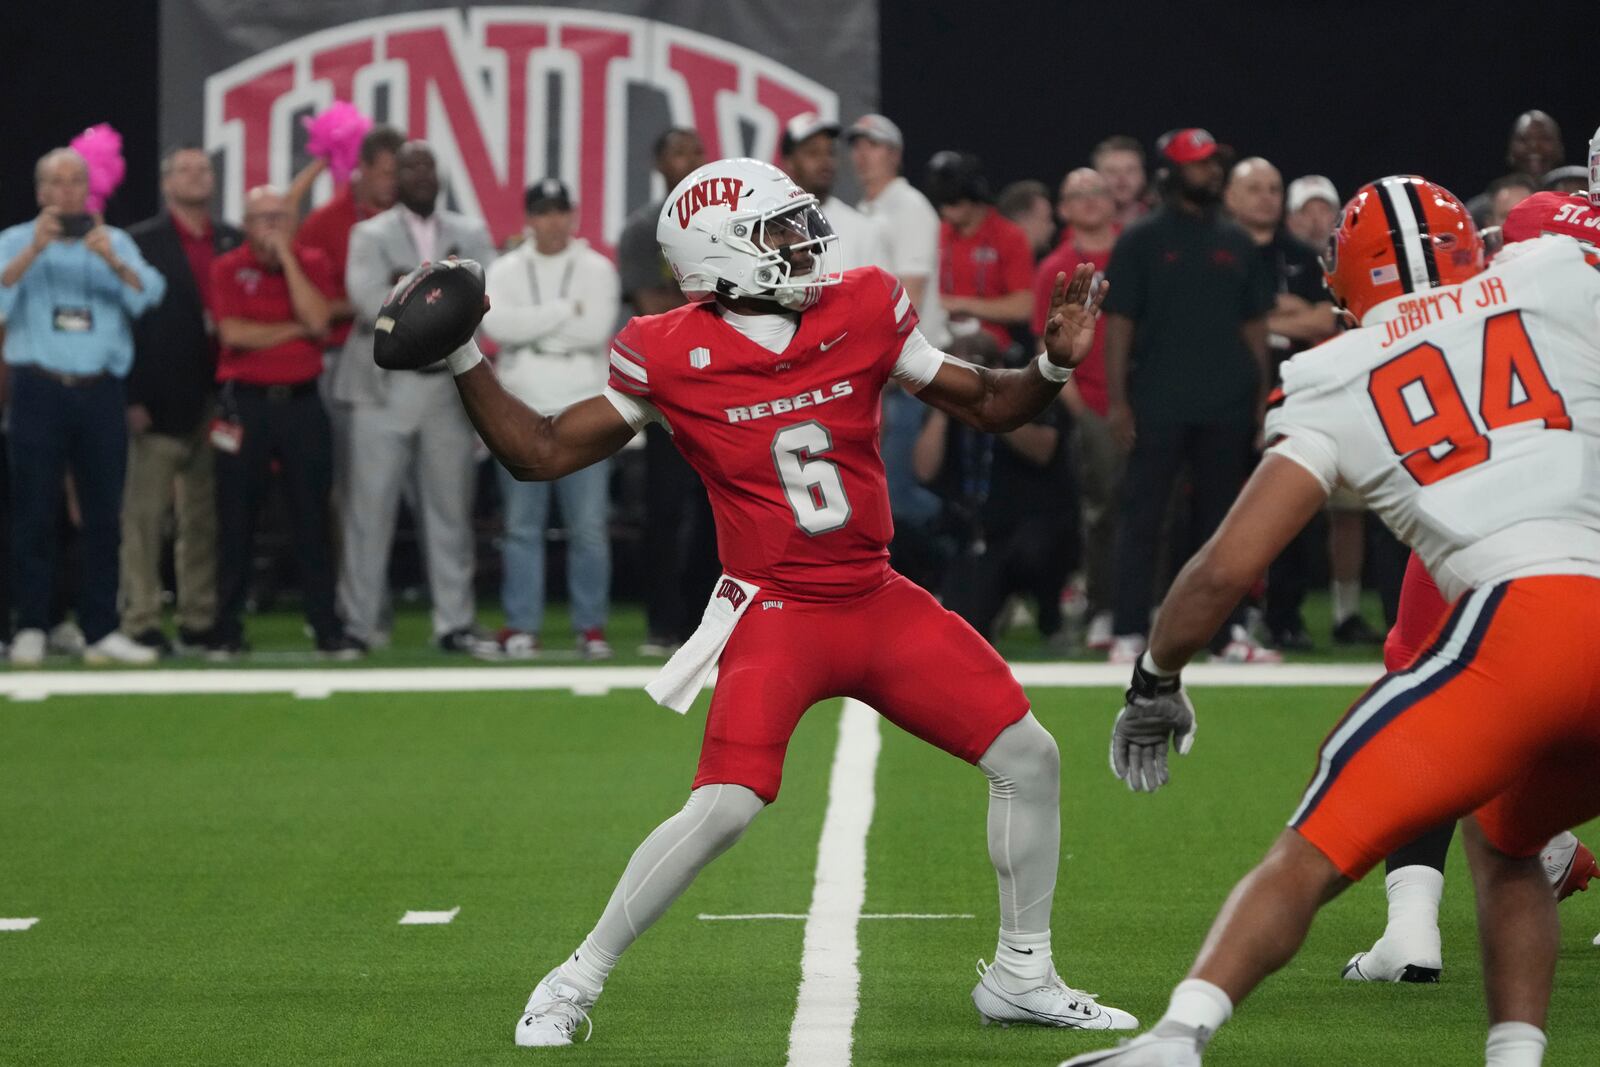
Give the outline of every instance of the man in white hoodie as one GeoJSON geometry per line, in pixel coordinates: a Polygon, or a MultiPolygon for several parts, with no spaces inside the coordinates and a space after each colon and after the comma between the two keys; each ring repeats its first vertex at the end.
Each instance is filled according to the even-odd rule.
{"type": "MultiPolygon", "coordinates": [[[[523,244],[491,265],[486,276],[491,306],[482,326],[502,348],[497,373],[507,389],[540,414],[550,418],[571,404],[602,394],[608,377],[607,345],[620,309],[619,277],[609,260],[572,234],[574,216],[569,192],[561,181],[549,177],[528,188],[525,198],[527,234],[523,244]]],[[[507,623],[496,637],[496,653],[515,658],[531,658],[539,653],[544,606],[545,543],[552,493],[559,498],[562,525],[567,534],[567,583],[578,650],[586,659],[608,659],[612,651],[605,638],[610,580],[608,513],[609,462],[599,463],[552,482],[518,482],[502,467],[498,468],[505,512],[504,572],[502,597],[507,623]]]]}

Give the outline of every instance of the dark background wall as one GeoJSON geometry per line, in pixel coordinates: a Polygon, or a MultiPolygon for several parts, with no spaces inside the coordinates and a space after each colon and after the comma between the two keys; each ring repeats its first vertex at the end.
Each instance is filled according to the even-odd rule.
{"type": "MultiPolygon", "coordinates": [[[[1600,103],[1592,87],[1595,4],[1533,0],[1515,4],[1423,4],[1265,0],[1207,6],[1149,1],[970,3],[953,0],[881,0],[882,108],[904,127],[913,179],[933,151],[952,146],[982,154],[996,183],[1032,176],[1053,182],[1107,133],[1130,132],[1146,143],[1174,125],[1201,124],[1245,154],[1266,154],[1290,177],[1312,170],[1329,174],[1346,194],[1360,181],[1399,170],[1425,173],[1469,196],[1502,171],[1506,133],[1519,111],[1540,106],[1563,123],[1570,162],[1583,162],[1588,135],[1600,120],[1600,103]]],[[[112,222],[131,222],[156,206],[158,0],[68,0],[9,4],[0,39],[0,225],[32,216],[31,164],[38,155],[95,121],[111,121],[125,136],[129,176],[109,212],[112,222]]]]}

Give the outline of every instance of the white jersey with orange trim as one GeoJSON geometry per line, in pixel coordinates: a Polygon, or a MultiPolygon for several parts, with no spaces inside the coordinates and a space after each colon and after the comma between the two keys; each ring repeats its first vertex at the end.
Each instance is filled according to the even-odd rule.
{"type": "Polygon", "coordinates": [[[1268,414],[1265,433],[1273,451],[1302,465],[1329,490],[1341,482],[1355,490],[1421,558],[1450,602],[1469,589],[1517,577],[1554,573],[1600,576],[1600,274],[1576,239],[1549,236],[1507,247],[1489,269],[1461,285],[1440,287],[1383,302],[1369,310],[1362,325],[1284,364],[1283,389],[1268,414]]]}

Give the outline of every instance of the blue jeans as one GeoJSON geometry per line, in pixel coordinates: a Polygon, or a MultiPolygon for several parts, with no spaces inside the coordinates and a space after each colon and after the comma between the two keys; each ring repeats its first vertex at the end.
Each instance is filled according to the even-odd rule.
{"type": "Polygon", "coordinates": [[[23,366],[12,370],[9,451],[13,537],[13,584],[19,629],[49,629],[60,511],[65,473],[71,471],[81,516],[82,567],[78,576],[77,619],[86,639],[93,644],[118,626],[120,519],[128,441],[124,387],[121,379],[107,376],[86,384],[70,386],[23,366]]]}
{"type": "Polygon", "coordinates": [[[518,482],[502,467],[497,467],[505,513],[503,600],[507,627],[535,634],[541,631],[545,602],[545,538],[552,495],[558,497],[563,526],[567,534],[567,581],[574,629],[579,632],[604,627],[607,618],[611,567],[608,528],[608,494],[610,461],[603,461],[553,482],[518,482]]]}

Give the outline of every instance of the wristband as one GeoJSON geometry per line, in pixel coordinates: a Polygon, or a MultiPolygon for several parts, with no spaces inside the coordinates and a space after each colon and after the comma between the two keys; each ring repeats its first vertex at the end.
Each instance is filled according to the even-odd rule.
{"type": "Polygon", "coordinates": [[[1046,354],[1040,353],[1037,359],[1039,372],[1047,381],[1057,384],[1064,384],[1071,379],[1074,369],[1061,367],[1051,361],[1046,354]]]}
{"type": "Polygon", "coordinates": [[[485,360],[474,339],[469,339],[465,344],[446,357],[446,363],[453,376],[460,376],[485,360]]]}
{"type": "Polygon", "coordinates": [[[1177,692],[1181,687],[1179,672],[1166,673],[1160,670],[1146,651],[1135,663],[1129,689],[1130,694],[1149,699],[1177,692]]]}

